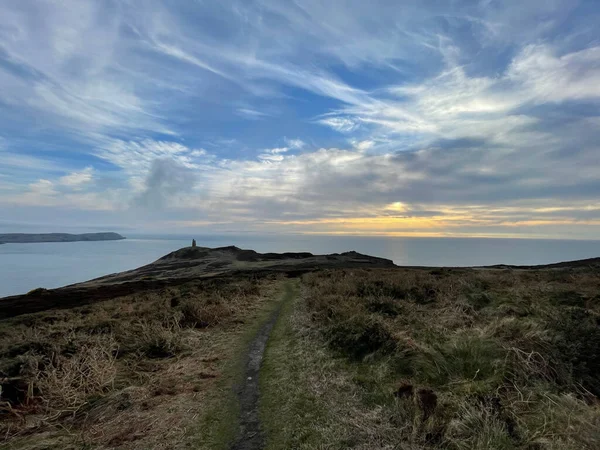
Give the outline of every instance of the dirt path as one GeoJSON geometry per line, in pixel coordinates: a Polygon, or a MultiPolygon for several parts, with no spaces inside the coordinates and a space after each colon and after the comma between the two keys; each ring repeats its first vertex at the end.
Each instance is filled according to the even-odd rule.
{"type": "Polygon", "coordinates": [[[291,282],[286,282],[284,297],[269,319],[260,329],[250,344],[246,361],[243,384],[239,387],[238,394],[240,406],[240,427],[237,438],[230,450],[259,450],[264,448],[265,444],[264,435],[261,428],[259,413],[259,373],[266,345],[270,334],[279,316],[283,304],[290,299],[294,294],[291,282]]]}

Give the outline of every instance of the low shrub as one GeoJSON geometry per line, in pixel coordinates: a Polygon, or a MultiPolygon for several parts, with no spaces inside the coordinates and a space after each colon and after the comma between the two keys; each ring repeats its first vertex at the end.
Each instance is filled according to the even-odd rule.
{"type": "Polygon", "coordinates": [[[522,413],[519,431],[523,441],[529,443],[529,448],[561,450],[597,449],[600,441],[600,410],[571,394],[540,393],[530,399],[530,408],[522,413]]]}
{"type": "Polygon", "coordinates": [[[406,289],[402,286],[387,280],[366,280],[360,279],[356,282],[355,289],[356,295],[359,297],[390,297],[396,299],[404,299],[407,295],[406,289]]]}
{"type": "Polygon", "coordinates": [[[550,351],[550,356],[562,377],[562,381],[572,382],[581,386],[596,396],[600,396],[600,318],[589,311],[581,308],[574,307],[562,309],[560,314],[555,317],[550,324],[555,333],[552,349],[550,351]]]}
{"type": "MultiPolygon", "coordinates": [[[[357,439],[361,448],[531,449],[596,449],[600,440],[600,311],[597,270],[558,272],[554,270],[444,269],[429,271],[406,269],[388,270],[336,271],[306,275],[305,289],[311,329],[322,332],[334,350],[348,357],[349,375],[363,406],[361,420],[370,423],[364,428],[365,437],[357,439]]],[[[353,428],[360,420],[353,420],[353,428]]]]}
{"type": "Polygon", "coordinates": [[[344,321],[338,322],[330,326],[326,332],[331,347],[349,357],[356,359],[360,359],[369,354],[376,352],[389,353],[395,348],[395,340],[385,324],[378,320],[367,316],[354,316],[344,321]]]}
{"type": "Polygon", "coordinates": [[[41,397],[56,409],[61,408],[75,408],[82,404],[89,396],[103,394],[111,388],[116,376],[115,357],[117,346],[113,339],[103,339],[94,344],[81,346],[77,353],[69,357],[58,356],[46,366],[38,366],[34,377],[36,386],[39,390],[41,397]]]}
{"type": "Polygon", "coordinates": [[[462,403],[455,417],[449,422],[444,439],[447,448],[459,450],[487,450],[491,449],[500,450],[511,450],[517,448],[517,443],[511,433],[506,421],[495,411],[491,408],[486,407],[482,405],[471,405],[467,403],[462,403]]]}
{"type": "Polygon", "coordinates": [[[53,411],[77,408],[85,402],[88,397],[105,393],[112,387],[116,374],[115,362],[117,350],[117,343],[111,336],[80,342],[76,352],[58,352],[46,353],[30,350],[14,359],[9,375],[11,376],[3,381],[0,400],[7,401],[14,407],[20,408],[43,404],[46,411],[53,411]]]}
{"type": "Polygon", "coordinates": [[[210,302],[195,300],[188,300],[183,302],[178,310],[181,312],[180,325],[195,328],[204,328],[217,325],[225,320],[231,315],[231,311],[218,298],[210,302]]]}
{"type": "Polygon", "coordinates": [[[568,306],[575,307],[584,308],[586,304],[586,297],[580,293],[573,290],[568,290],[564,291],[560,291],[555,293],[551,296],[551,300],[555,305],[562,306],[568,306]]]}
{"type": "Polygon", "coordinates": [[[142,354],[149,358],[167,358],[175,356],[184,349],[179,323],[175,322],[169,326],[165,326],[161,324],[151,323],[144,323],[140,324],[136,342],[137,348],[142,354]]]}
{"type": "Polygon", "coordinates": [[[401,312],[401,307],[397,300],[391,297],[376,297],[368,301],[366,305],[366,309],[370,312],[380,314],[385,316],[392,317],[398,316],[401,312]]]}
{"type": "Polygon", "coordinates": [[[445,341],[437,341],[429,347],[424,347],[415,355],[413,363],[415,376],[421,380],[438,386],[442,386],[452,382],[469,382],[475,385],[480,384],[487,385],[491,383],[500,386],[505,370],[506,351],[494,340],[466,333],[460,333],[445,341]]]}
{"type": "Polygon", "coordinates": [[[426,304],[431,303],[435,301],[437,297],[437,292],[435,288],[427,284],[412,286],[408,292],[408,298],[418,304],[426,304]]]}
{"type": "Polygon", "coordinates": [[[487,292],[475,292],[467,294],[468,303],[472,306],[477,310],[479,310],[490,305],[493,300],[491,295],[487,292]]]}

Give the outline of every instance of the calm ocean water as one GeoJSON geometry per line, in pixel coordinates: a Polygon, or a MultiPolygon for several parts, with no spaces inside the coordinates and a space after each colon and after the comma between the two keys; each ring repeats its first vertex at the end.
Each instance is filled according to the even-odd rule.
{"type": "MultiPolygon", "coordinates": [[[[263,252],[306,251],[323,254],[355,250],[359,252],[391,259],[398,265],[461,266],[503,264],[542,264],[600,256],[600,241],[533,240],[515,239],[407,238],[276,235],[264,236],[251,235],[197,236],[198,245],[212,247],[231,245],[263,252]]],[[[153,261],[173,250],[190,245],[192,236],[132,236],[122,241],[19,244],[0,244],[0,297],[23,293],[38,287],[52,288],[83,281],[108,274],[135,268],[153,261]]]]}

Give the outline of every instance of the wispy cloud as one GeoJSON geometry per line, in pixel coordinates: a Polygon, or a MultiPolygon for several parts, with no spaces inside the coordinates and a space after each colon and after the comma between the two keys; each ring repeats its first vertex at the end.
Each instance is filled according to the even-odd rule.
{"type": "MultiPolygon", "coordinates": [[[[345,133],[349,133],[354,131],[358,129],[360,125],[360,122],[348,117],[339,116],[337,117],[327,117],[316,120],[319,124],[325,125],[339,132],[345,133]]],[[[359,118],[360,120],[360,115],[356,114],[359,118]]]]}
{"type": "Polygon", "coordinates": [[[42,196],[53,196],[58,194],[54,187],[54,184],[50,181],[45,179],[41,179],[36,182],[29,185],[31,193],[36,194],[42,196]]]}
{"type": "Polygon", "coordinates": [[[290,139],[286,138],[284,139],[285,141],[287,146],[292,149],[302,149],[306,144],[305,142],[299,139],[290,139]]]}
{"type": "Polygon", "coordinates": [[[252,120],[257,120],[266,118],[272,115],[270,115],[270,114],[248,108],[239,108],[236,110],[237,114],[252,120]]]}
{"type": "Polygon", "coordinates": [[[199,2],[183,5],[152,0],[44,2],[25,0],[0,4],[0,158],[2,205],[30,205],[124,212],[157,209],[152,220],[213,223],[238,222],[250,226],[324,232],[419,233],[419,226],[431,233],[522,233],[535,228],[538,234],[557,236],[574,227],[587,235],[598,219],[595,199],[600,193],[598,162],[600,83],[599,8],[585,1],[517,2],[406,2],[317,1],[199,2]]]}
{"type": "Polygon", "coordinates": [[[81,189],[83,185],[91,182],[93,178],[93,173],[94,171],[92,167],[88,167],[78,172],[73,172],[60,178],[59,179],[59,183],[65,186],[70,187],[74,189],[81,189]]]}

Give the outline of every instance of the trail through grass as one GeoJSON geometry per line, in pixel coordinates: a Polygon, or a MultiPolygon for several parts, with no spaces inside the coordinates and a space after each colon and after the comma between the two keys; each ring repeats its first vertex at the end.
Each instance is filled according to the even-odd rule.
{"type": "Polygon", "coordinates": [[[200,280],[179,286],[117,298],[77,308],[25,315],[0,322],[0,448],[22,449],[45,448],[183,448],[226,449],[236,434],[238,411],[236,395],[231,387],[242,380],[247,347],[261,325],[281,302],[284,280],[273,277],[260,279],[234,277],[227,279],[200,280]]]}
{"type": "Polygon", "coordinates": [[[311,449],[474,449],[571,450],[600,449],[600,272],[591,267],[544,270],[430,269],[320,270],[291,281],[282,278],[209,280],[121,298],[77,309],[33,314],[0,322],[0,443],[17,448],[197,448],[204,450],[311,449]]]}
{"type": "Polygon", "coordinates": [[[232,446],[232,450],[260,450],[264,448],[265,438],[259,415],[260,392],[259,387],[259,373],[261,373],[264,352],[272,330],[277,321],[283,306],[289,304],[295,296],[295,285],[288,281],[285,285],[285,291],[281,302],[271,314],[268,320],[262,324],[250,343],[245,360],[245,365],[243,381],[237,390],[239,405],[239,430],[236,441],[232,446]]]}
{"type": "MultiPolygon", "coordinates": [[[[256,361],[257,354],[250,354],[255,348],[257,339],[268,339],[270,332],[270,325],[276,320],[281,305],[290,295],[289,281],[284,284],[280,281],[270,302],[266,303],[260,311],[249,322],[243,333],[235,340],[230,340],[230,348],[233,349],[232,356],[224,368],[216,389],[212,391],[204,406],[205,411],[198,426],[191,431],[196,435],[195,444],[199,449],[208,450],[224,450],[230,448],[255,448],[253,447],[239,447],[240,442],[244,443],[245,437],[254,437],[254,430],[247,430],[246,436],[243,428],[248,427],[248,416],[252,411],[247,410],[253,407],[253,398],[259,394],[251,392],[246,404],[241,395],[249,383],[248,376],[248,366],[252,360],[256,361]]],[[[259,358],[262,359],[262,351],[259,358]]]]}
{"type": "Polygon", "coordinates": [[[261,378],[261,417],[267,434],[266,449],[396,449],[600,449],[600,370],[600,275],[591,268],[561,270],[493,270],[449,269],[337,270],[316,272],[303,276],[301,296],[285,304],[267,347],[261,378]]]}

